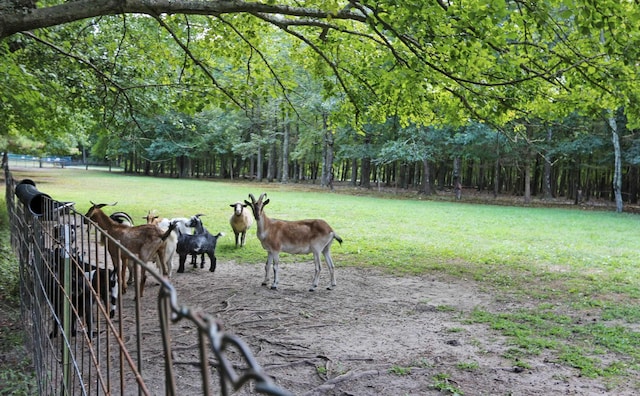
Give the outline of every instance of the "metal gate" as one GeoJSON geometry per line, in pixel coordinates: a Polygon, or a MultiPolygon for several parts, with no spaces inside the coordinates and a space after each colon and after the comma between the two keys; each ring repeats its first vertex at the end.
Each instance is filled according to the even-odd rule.
{"type": "Polygon", "coordinates": [[[38,190],[31,180],[15,181],[5,165],[6,195],[11,231],[11,245],[19,261],[22,317],[36,372],[39,395],[128,395],[227,394],[245,387],[252,387],[251,392],[275,395],[291,394],[276,386],[261,368],[245,343],[239,338],[222,330],[221,324],[209,315],[180,304],[176,291],[171,283],[157,273],[152,265],[142,262],[95,224],[76,211],[72,202],[60,202],[38,190]],[[159,331],[155,334],[142,334],[141,324],[149,318],[149,307],[142,306],[138,288],[133,286],[137,297],[122,299],[122,280],[116,278],[107,248],[108,243],[117,245],[136,266],[143,267],[160,285],[157,302],[151,316],[157,321],[159,331]],[[193,327],[195,361],[192,365],[201,384],[184,384],[175,373],[172,334],[175,324],[186,322],[193,327]],[[162,345],[163,356],[148,356],[148,345],[162,345]],[[163,371],[162,381],[157,381],[157,375],[163,371]]]}

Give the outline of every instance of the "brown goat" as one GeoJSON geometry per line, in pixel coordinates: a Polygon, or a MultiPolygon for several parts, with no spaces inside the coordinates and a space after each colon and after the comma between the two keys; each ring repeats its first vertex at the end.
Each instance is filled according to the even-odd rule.
{"type": "MultiPolygon", "coordinates": [[[[85,215],[86,218],[90,219],[131,252],[139,257],[141,261],[148,262],[157,254],[161,263],[165,260],[164,256],[163,243],[169,236],[175,227],[173,222],[165,232],[155,225],[149,224],[145,224],[133,227],[119,223],[111,219],[100,209],[108,204],[96,204],[91,202],[92,206],[85,215]]],[[[128,261],[128,256],[113,243],[108,242],[107,247],[113,263],[114,267],[118,273],[118,277],[122,286],[124,295],[127,289],[127,284],[124,280],[128,261]]],[[[140,281],[140,296],[142,297],[146,279],[146,270],[142,266],[140,281]]],[[[163,267],[163,275],[167,276],[166,270],[163,267]]]]}
{"type": "Polygon", "coordinates": [[[279,278],[279,255],[281,251],[292,254],[304,254],[313,253],[315,268],[315,273],[310,291],[314,291],[318,285],[321,268],[320,259],[320,252],[324,257],[330,274],[331,282],[327,289],[331,290],[336,284],[333,261],[330,252],[330,248],[334,238],[341,244],[342,240],[333,230],[326,221],[319,219],[314,219],[294,221],[271,219],[264,214],[264,207],[269,203],[269,199],[263,200],[266,196],[264,192],[257,201],[252,194],[248,194],[252,202],[245,201],[251,208],[257,223],[257,236],[263,247],[269,253],[265,267],[265,277],[262,285],[267,286],[269,279],[270,268],[273,264],[274,279],[271,289],[277,289],[279,278]]]}

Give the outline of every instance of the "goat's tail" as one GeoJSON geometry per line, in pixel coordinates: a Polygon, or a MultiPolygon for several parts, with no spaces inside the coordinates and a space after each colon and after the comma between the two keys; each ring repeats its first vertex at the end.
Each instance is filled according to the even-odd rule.
{"type": "Polygon", "coordinates": [[[172,221],[169,226],[167,230],[162,236],[162,241],[165,241],[171,234],[174,229],[176,229],[177,223],[177,221],[172,221]]]}
{"type": "Polygon", "coordinates": [[[338,241],[340,245],[343,243],[343,239],[334,232],[333,238],[338,241]]]}

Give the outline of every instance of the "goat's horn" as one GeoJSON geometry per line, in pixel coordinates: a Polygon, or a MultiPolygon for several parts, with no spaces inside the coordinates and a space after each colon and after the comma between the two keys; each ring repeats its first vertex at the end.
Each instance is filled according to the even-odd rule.
{"type": "Polygon", "coordinates": [[[195,217],[199,217],[204,216],[206,215],[204,214],[199,213],[201,214],[196,214],[195,217]]]}
{"type": "Polygon", "coordinates": [[[256,202],[255,198],[252,193],[249,193],[249,197],[251,198],[252,202],[256,203],[254,202],[256,202]]]}
{"type": "Polygon", "coordinates": [[[260,196],[259,201],[262,201],[263,198],[267,196],[266,191],[264,194],[263,192],[260,196]]]}
{"type": "Polygon", "coordinates": [[[116,202],[115,202],[112,204],[107,204],[107,206],[116,206],[118,202],[117,200],[116,202]]]}

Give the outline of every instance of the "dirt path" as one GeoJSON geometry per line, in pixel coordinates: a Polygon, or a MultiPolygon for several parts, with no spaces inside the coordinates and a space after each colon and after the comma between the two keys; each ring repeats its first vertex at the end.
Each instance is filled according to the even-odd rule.
{"type": "MultiPolygon", "coordinates": [[[[263,275],[263,265],[241,265],[219,260],[216,273],[192,269],[183,274],[174,274],[173,280],[181,303],[219,317],[228,331],[241,337],[250,347],[260,364],[279,386],[298,395],[432,395],[449,394],[438,389],[460,390],[466,395],[607,395],[607,388],[599,381],[580,377],[577,370],[555,364],[553,357],[542,355],[527,359],[531,369],[515,370],[513,362],[502,357],[510,347],[508,340],[486,326],[464,323],[463,316],[477,306],[494,311],[506,308],[492,296],[482,293],[465,283],[440,281],[427,277],[394,277],[372,269],[338,267],[337,272],[338,287],[332,292],[319,287],[316,292],[308,292],[314,265],[310,262],[281,265],[281,289],[274,291],[260,285],[263,275]]],[[[172,329],[179,390],[199,392],[200,376],[193,362],[197,360],[195,332],[190,323],[178,322],[172,329]]],[[[154,394],[162,394],[163,368],[158,364],[158,369],[147,371],[146,380],[154,394]]],[[[157,286],[150,284],[144,297],[154,312],[157,286]]],[[[157,333],[157,320],[151,319],[142,327],[145,334],[157,333]]],[[[633,394],[633,390],[618,387],[611,394],[633,394]]],[[[255,394],[253,388],[244,386],[237,394],[255,394]]],[[[321,276],[321,286],[329,281],[326,269],[321,276]]],[[[158,342],[158,349],[149,351],[152,356],[160,356],[162,351],[158,342]]]]}

